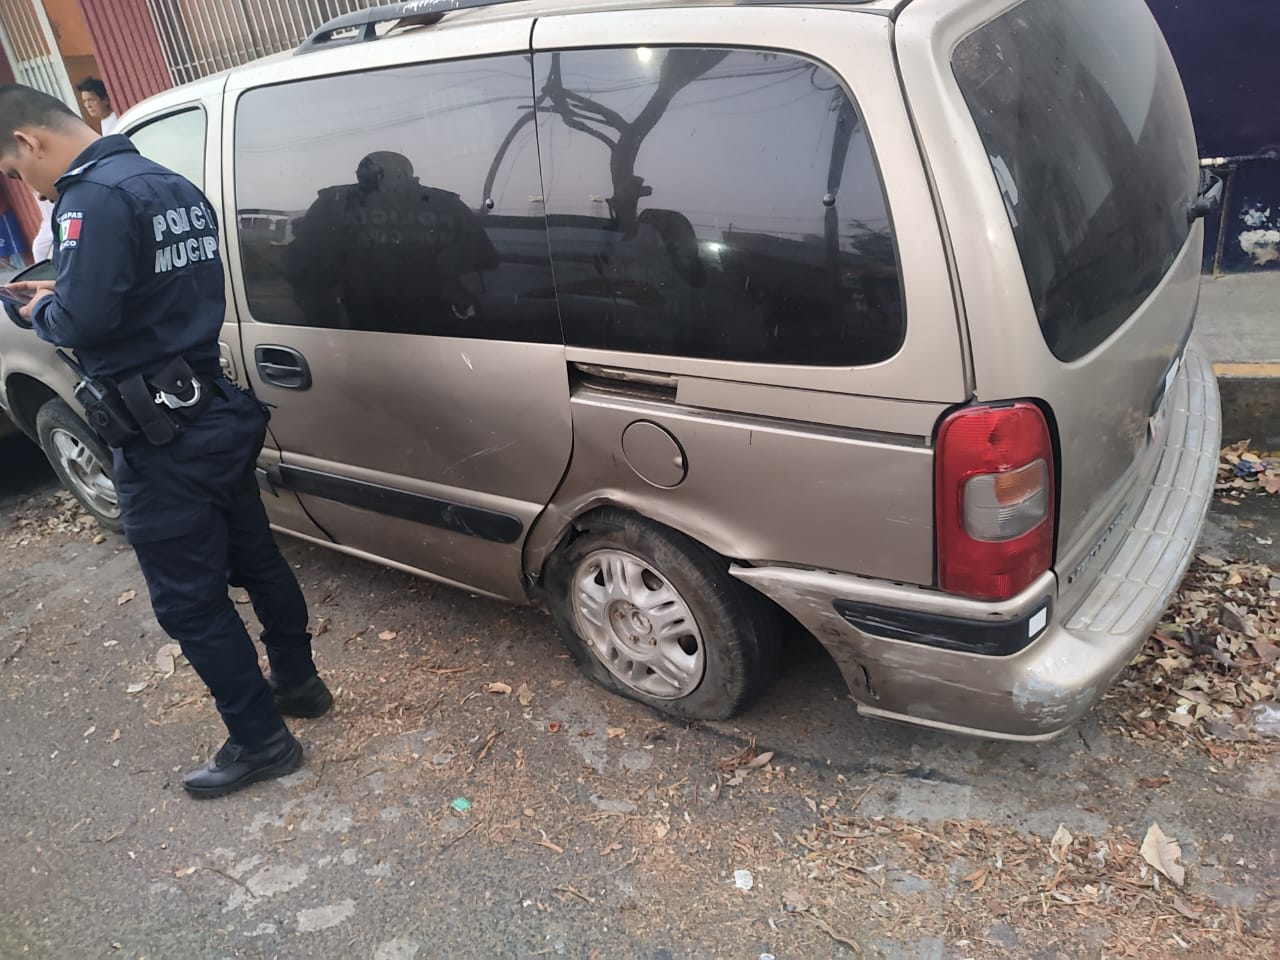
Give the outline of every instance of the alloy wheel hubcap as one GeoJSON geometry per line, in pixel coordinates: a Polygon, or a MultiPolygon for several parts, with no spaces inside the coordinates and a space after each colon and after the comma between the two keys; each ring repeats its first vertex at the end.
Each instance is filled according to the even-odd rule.
{"type": "Polygon", "coordinates": [[[107,519],[117,519],[121,514],[118,494],[111,476],[90,448],[69,431],[55,427],[50,436],[55,455],[65,475],[78,495],[107,519]]]}
{"type": "Polygon", "coordinates": [[[705,652],[700,630],[685,600],[649,563],[628,552],[612,549],[595,551],[579,562],[572,579],[573,607],[578,629],[593,653],[616,678],[638,692],[659,699],[676,699],[689,695],[698,687],[705,671],[705,652]]]}

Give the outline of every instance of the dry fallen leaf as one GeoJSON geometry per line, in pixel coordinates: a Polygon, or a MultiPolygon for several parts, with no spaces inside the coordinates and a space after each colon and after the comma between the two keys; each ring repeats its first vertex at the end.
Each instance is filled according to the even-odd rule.
{"type": "Polygon", "coordinates": [[[121,739],[122,735],[120,728],[116,728],[111,736],[108,740],[109,743],[117,742],[121,739]]]}
{"type": "Polygon", "coordinates": [[[751,769],[756,769],[764,766],[770,762],[774,756],[774,751],[766,751],[752,759],[746,766],[751,769]]]}
{"type": "Polygon", "coordinates": [[[177,657],[181,655],[181,647],[176,643],[168,643],[161,646],[157,652],[155,658],[156,669],[166,678],[172,675],[175,671],[175,662],[177,657]]]}
{"type": "Polygon", "coordinates": [[[988,870],[985,868],[979,868],[968,875],[962,878],[962,882],[968,882],[972,884],[970,892],[976,892],[981,889],[985,885],[988,875],[988,870]]]}
{"type": "Polygon", "coordinates": [[[615,739],[624,737],[626,732],[625,728],[615,727],[609,727],[607,730],[607,739],[615,739]]]}
{"type": "Polygon", "coordinates": [[[491,682],[486,687],[487,692],[495,694],[504,695],[512,692],[511,686],[502,682],[491,682]]]}
{"type": "Polygon", "coordinates": [[[184,878],[193,874],[197,869],[194,865],[175,871],[175,878],[184,878]]]}
{"type": "Polygon", "coordinates": [[[129,589],[120,594],[116,601],[118,606],[123,605],[135,599],[137,592],[133,589],[129,589]]]}
{"type": "Polygon", "coordinates": [[[1267,640],[1259,639],[1253,640],[1251,644],[1258,656],[1267,664],[1275,664],[1280,658],[1280,646],[1267,640]]]}
{"type": "Polygon", "coordinates": [[[534,696],[533,692],[526,683],[522,683],[517,690],[517,699],[522,706],[529,706],[532,702],[534,696]]]}
{"type": "Polygon", "coordinates": [[[384,630],[378,634],[378,639],[385,641],[395,640],[398,636],[397,632],[389,630],[384,630]]]}
{"type": "Polygon", "coordinates": [[[1172,782],[1170,777],[1161,775],[1163,776],[1154,777],[1138,778],[1139,785],[1145,788],[1154,789],[1168,784],[1172,782]]]}
{"type": "Polygon", "coordinates": [[[1180,862],[1181,850],[1176,841],[1166,836],[1160,828],[1157,822],[1153,822],[1148,831],[1140,849],[1140,853],[1145,861],[1180,888],[1183,884],[1186,872],[1180,862]]]}
{"type": "Polygon", "coordinates": [[[138,682],[128,685],[126,688],[126,693],[131,694],[135,694],[140,692],[146,688],[147,684],[146,682],[138,682]]]}
{"type": "Polygon", "coordinates": [[[1203,725],[1205,730],[1208,734],[1216,739],[1229,742],[1247,742],[1250,738],[1247,730],[1216,718],[1208,718],[1203,725]]]}
{"type": "Polygon", "coordinates": [[[793,913],[802,913],[809,910],[810,906],[810,902],[806,896],[801,892],[795,889],[790,889],[783,894],[783,905],[786,912],[793,913]]]}
{"type": "Polygon", "coordinates": [[[1062,864],[1067,861],[1067,852],[1074,840],[1072,834],[1066,829],[1064,824],[1060,824],[1050,843],[1050,856],[1056,862],[1062,864]]]}

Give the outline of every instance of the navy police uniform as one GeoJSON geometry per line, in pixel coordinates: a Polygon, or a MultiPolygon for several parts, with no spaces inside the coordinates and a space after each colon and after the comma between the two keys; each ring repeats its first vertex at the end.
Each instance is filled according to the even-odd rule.
{"type": "Polygon", "coordinates": [[[306,604],[296,579],[273,540],[253,472],[265,437],[266,415],[255,399],[220,377],[218,338],[224,319],[224,279],[215,214],[201,191],[181,176],[140,156],[126,136],[107,136],[87,148],[57,184],[59,196],[54,212],[56,283],[54,294],[37,303],[31,318],[40,338],[73,350],[90,376],[120,381],[136,373],[146,375],[181,356],[213,397],[170,445],[152,446],[142,436],[112,451],[127,540],[134,546],[160,626],[174,638],[212,693],[233,741],[251,747],[279,733],[285,726],[260,669],[254,646],[227,592],[228,583],[248,589],[258,619],[275,683],[298,684],[315,675],[306,604]]]}

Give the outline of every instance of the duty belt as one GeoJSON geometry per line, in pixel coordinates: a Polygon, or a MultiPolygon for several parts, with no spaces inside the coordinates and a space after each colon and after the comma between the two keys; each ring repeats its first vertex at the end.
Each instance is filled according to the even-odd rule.
{"type": "Polygon", "coordinates": [[[117,383],[108,377],[93,378],[76,360],[59,348],[55,353],[81,377],[73,393],[84,408],[90,424],[109,447],[122,447],[141,436],[153,445],[162,446],[173,442],[208,406],[215,391],[222,392],[224,384],[218,375],[197,375],[182,357],[175,358],[153,374],[135,374],[117,383]]]}

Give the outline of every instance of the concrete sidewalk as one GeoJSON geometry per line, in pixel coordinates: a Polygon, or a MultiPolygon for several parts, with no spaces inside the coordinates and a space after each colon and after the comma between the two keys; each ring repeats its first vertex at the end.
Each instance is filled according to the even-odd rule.
{"type": "Polygon", "coordinates": [[[1224,443],[1250,438],[1258,449],[1280,449],[1280,272],[1267,272],[1204,278],[1194,338],[1214,363],[1222,395],[1224,443]]]}

